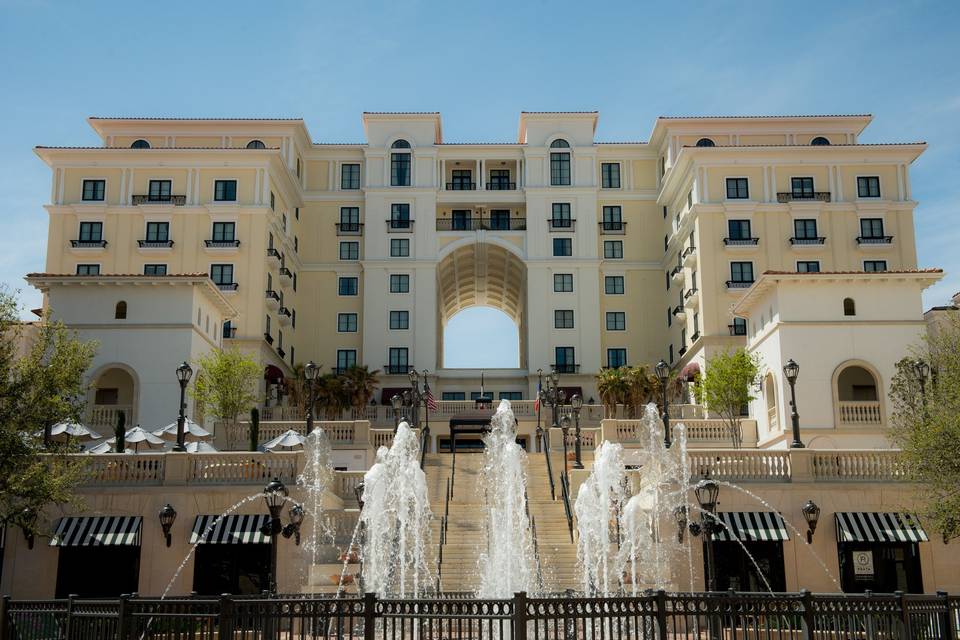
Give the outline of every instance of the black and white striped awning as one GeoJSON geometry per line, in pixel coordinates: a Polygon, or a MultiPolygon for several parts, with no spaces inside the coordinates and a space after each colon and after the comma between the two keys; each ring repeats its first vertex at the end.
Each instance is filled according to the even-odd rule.
{"type": "Polygon", "coordinates": [[[141,542],[141,528],[142,518],[138,516],[93,516],[89,517],[65,517],[60,519],[49,546],[71,547],[82,546],[139,546],[141,542]]]}
{"type": "Polygon", "coordinates": [[[722,523],[714,535],[714,539],[720,541],[738,541],[742,542],[761,541],[782,541],[789,540],[789,535],[782,517],[779,513],[767,511],[760,512],[720,512],[716,514],[722,523]]]}
{"type": "Polygon", "coordinates": [[[228,515],[223,517],[215,515],[198,515],[195,520],[189,544],[203,543],[218,544],[270,544],[270,537],[263,534],[260,530],[270,519],[265,513],[255,515],[228,515]]]}
{"type": "Polygon", "coordinates": [[[836,512],[835,516],[837,536],[837,542],[928,542],[928,537],[917,517],[909,513],[887,512],[836,512]]]}

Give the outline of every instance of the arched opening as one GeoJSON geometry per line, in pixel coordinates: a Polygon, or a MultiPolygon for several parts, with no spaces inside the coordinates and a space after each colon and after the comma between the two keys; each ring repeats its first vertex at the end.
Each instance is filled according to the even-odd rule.
{"type": "Polygon", "coordinates": [[[438,334],[438,350],[441,368],[522,368],[526,366],[525,347],[525,333],[526,268],[523,262],[509,250],[498,245],[486,243],[472,243],[457,248],[442,259],[437,268],[439,325],[443,328],[438,334]],[[448,355],[453,359],[447,362],[448,355]]]}
{"type": "Polygon", "coordinates": [[[94,378],[91,391],[94,396],[89,404],[90,417],[89,422],[91,427],[104,429],[111,433],[117,425],[119,414],[123,413],[125,417],[125,424],[127,428],[134,426],[135,408],[137,401],[137,385],[134,375],[125,366],[109,365],[98,373],[94,378]]]}
{"type": "Polygon", "coordinates": [[[833,382],[835,405],[835,415],[838,425],[854,426],[859,425],[879,425],[883,422],[880,381],[878,374],[866,363],[854,361],[843,364],[835,371],[833,382]]]}
{"type": "Polygon", "coordinates": [[[696,143],[696,147],[714,147],[715,143],[712,139],[708,138],[700,138],[696,143]]]}
{"type": "Polygon", "coordinates": [[[780,429],[778,417],[776,389],[775,382],[772,374],[768,373],[765,377],[764,382],[764,395],[768,419],[768,427],[771,432],[780,429]]]}
{"type": "Polygon", "coordinates": [[[139,139],[134,141],[131,145],[131,149],[149,149],[150,147],[149,142],[143,139],[139,139]]]}
{"type": "Polygon", "coordinates": [[[816,146],[829,146],[831,143],[826,137],[820,136],[812,138],[811,145],[816,146]]]}
{"type": "Polygon", "coordinates": [[[845,316],[855,316],[856,314],[855,301],[851,298],[845,298],[843,301],[843,311],[845,316]]]}
{"type": "Polygon", "coordinates": [[[281,369],[274,365],[267,365],[264,370],[265,392],[265,406],[269,407],[271,404],[280,405],[285,394],[285,381],[283,373],[281,369]]]}
{"type": "Polygon", "coordinates": [[[838,397],[841,402],[850,401],[878,401],[877,383],[872,373],[861,366],[849,366],[841,371],[837,380],[837,389],[838,397]]]}
{"type": "Polygon", "coordinates": [[[127,319],[127,303],[124,301],[118,301],[115,306],[115,319],[127,319]]]}
{"type": "Polygon", "coordinates": [[[261,140],[256,139],[249,141],[246,147],[248,149],[265,149],[265,144],[261,140]]]}

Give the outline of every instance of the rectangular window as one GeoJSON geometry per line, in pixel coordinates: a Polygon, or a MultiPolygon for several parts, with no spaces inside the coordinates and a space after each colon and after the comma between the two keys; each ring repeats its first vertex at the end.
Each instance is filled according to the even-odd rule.
{"type": "Polygon", "coordinates": [[[620,295],[624,294],[624,276],[605,276],[604,283],[605,293],[609,295],[620,295]]]}
{"type": "Polygon", "coordinates": [[[83,180],[82,187],[82,201],[103,201],[105,198],[105,180],[83,180]]]}
{"type": "Polygon", "coordinates": [[[392,238],[390,241],[390,257],[409,257],[410,253],[410,241],[406,238],[392,238]]]}
{"type": "Polygon", "coordinates": [[[887,260],[865,260],[864,263],[864,271],[869,272],[883,272],[887,270],[887,260]]]}
{"type": "Polygon", "coordinates": [[[491,169],[489,173],[490,178],[489,189],[492,190],[507,190],[511,189],[510,180],[510,171],[507,169],[491,169]]]}
{"type": "Polygon", "coordinates": [[[490,230],[510,230],[510,210],[496,209],[490,211],[490,230]]]}
{"type": "Polygon", "coordinates": [[[81,222],[79,230],[79,242],[102,242],[103,238],[102,234],[103,224],[102,222],[81,222]]]}
{"type": "Polygon", "coordinates": [[[407,373],[409,368],[408,359],[408,348],[404,347],[391,347],[388,352],[389,360],[388,366],[389,368],[389,373],[395,374],[402,373],[407,373]]]}
{"type": "Polygon", "coordinates": [[[359,242],[353,241],[340,242],[339,251],[339,260],[359,260],[359,248],[360,246],[359,242]]]}
{"type": "Polygon", "coordinates": [[[731,262],[731,280],[734,282],[743,283],[754,282],[753,270],[753,266],[752,262],[731,262]]]}
{"type": "Polygon", "coordinates": [[[357,361],[356,357],[357,353],[356,350],[350,349],[346,349],[342,350],[337,350],[337,370],[341,372],[345,371],[350,368],[356,366],[357,361]]]}
{"type": "Polygon", "coordinates": [[[574,347],[555,347],[555,359],[556,357],[555,367],[558,373],[574,373],[576,372],[574,347]]]}
{"type": "Polygon", "coordinates": [[[794,222],[794,231],[796,239],[815,239],[818,237],[817,232],[817,219],[796,219],[794,222]]]}
{"type": "Polygon", "coordinates": [[[555,329],[570,329],[574,328],[574,310],[555,310],[555,329]]]}
{"type": "Polygon", "coordinates": [[[409,293],[409,274],[390,274],[389,287],[390,293],[409,293]]]}
{"type": "Polygon", "coordinates": [[[726,178],[726,185],[727,199],[745,199],[749,198],[748,183],[748,178],[726,178]]]}
{"type": "Polygon", "coordinates": [[[674,347],[672,343],[670,346],[669,344],[669,362],[671,365],[674,361],[674,347]]]}
{"type": "Polygon", "coordinates": [[[453,169],[451,173],[451,190],[472,190],[476,187],[472,182],[472,171],[467,169],[453,169]]]}
{"type": "Polygon", "coordinates": [[[150,180],[148,198],[149,201],[156,201],[163,202],[171,200],[172,184],[171,180],[150,180]]]}
{"type": "Polygon", "coordinates": [[[522,391],[500,391],[497,397],[501,400],[518,401],[522,400],[522,391]]]}
{"type": "Polygon", "coordinates": [[[552,207],[551,228],[556,229],[561,228],[570,228],[574,225],[571,216],[571,207],[569,203],[553,203],[552,207]]]}
{"type": "Polygon", "coordinates": [[[86,276],[99,275],[100,273],[100,264],[78,264],[76,268],[76,275],[86,276]]]}
{"type": "Polygon", "coordinates": [[[751,224],[750,220],[728,220],[728,238],[734,240],[746,240],[751,239],[751,224]]]}
{"type": "Polygon", "coordinates": [[[337,332],[357,332],[358,328],[358,315],[355,313],[339,313],[337,317],[338,322],[337,327],[337,332]]]}
{"type": "Polygon", "coordinates": [[[359,207],[341,207],[340,212],[340,232],[352,232],[357,233],[360,229],[359,221],[360,215],[360,211],[359,207]]]}
{"type": "Polygon", "coordinates": [[[747,328],[746,319],[742,318],[734,318],[733,323],[730,327],[731,335],[739,336],[747,334],[747,328]]]}
{"type": "Polygon", "coordinates": [[[622,217],[622,210],[621,206],[604,206],[602,209],[602,223],[604,231],[617,231],[622,230],[623,226],[622,217]]]}
{"type": "Polygon", "coordinates": [[[609,331],[625,331],[625,312],[606,312],[606,329],[609,331]]]}
{"type": "Polygon", "coordinates": [[[411,153],[391,153],[391,186],[410,186],[411,182],[411,153]]]}
{"type": "Polygon", "coordinates": [[[144,275],[162,276],[167,274],[167,264],[144,264],[144,275]]]}
{"type": "Polygon", "coordinates": [[[346,190],[355,190],[360,188],[360,164],[343,164],[341,167],[341,189],[346,190]]]}
{"type": "Polygon", "coordinates": [[[441,395],[441,401],[465,401],[466,397],[466,393],[461,391],[444,391],[441,395]]]}
{"type": "Polygon", "coordinates": [[[409,229],[411,225],[410,212],[410,205],[407,203],[395,203],[391,205],[391,210],[390,225],[391,229],[409,229]]]}
{"type": "Polygon", "coordinates": [[[673,315],[672,310],[673,309],[669,308],[667,310],[667,325],[668,327],[672,326],[672,319],[673,315]]]}
{"type": "Polygon", "coordinates": [[[861,234],[862,238],[884,238],[884,227],[882,218],[863,218],[860,220],[861,234]]]}
{"type": "Polygon", "coordinates": [[[603,242],[604,250],[604,259],[623,259],[623,242],[619,240],[611,241],[608,240],[603,242]]]}
{"type": "Polygon", "coordinates": [[[169,222],[146,222],[146,242],[165,242],[169,241],[169,222]]]}
{"type": "Polygon", "coordinates": [[[815,273],[820,272],[820,265],[819,261],[797,261],[797,273],[815,273]]]}
{"type": "Polygon", "coordinates": [[[340,277],[338,280],[338,295],[345,296],[358,296],[358,277],[340,277]]]}
{"type": "Polygon", "coordinates": [[[573,292],[573,274],[554,274],[554,292],[573,292]]]}
{"type": "Polygon", "coordinates": [[[572,256],[572,238],[553,238],[553,255],[557,257],[567,257],[572,256]]]}
{"type": "Polygon", "coordinates": [[[235,233],[236,228],[234,222],[213,222],[213,240],[216,242],[231,242],[236,240],[235,233]]]}
{"type": "Polygon", "coordinates": [[[274,192],[271,191],[270,196],[270,206],[271,210],[275,211],[275,204],[276,204],[275,200],[275,196],[274,192]]]}
{"type": "Polygon", "coordinates": [[[389,328],[392,330],[405,330],[409,329],[409,311],[404,310],[400,311],[390,311],[389,322],[389,328]]]}
{"type": "Polygon", "coordinates": [[[550,154],[551,185],[556,186],[567,186],[571,184],[571,166],[570,153],[564,152],[557,153],[555,152],[550,154]]]}
{"type": "Polygon", "coordinates": [[[607,350],[607,368],[616,368],[626,366],[627,362],[626,357],[626,349],[622,348],[611,348],[607,350]]]}
{"type": "Polygon", "coordinates": [[[814,196],[814,181],[812,177],[793,177],[791,180],[791,194],[793,199],[812,199],[814,196]]]}
{"type": "Polygon", "coordinates": [[[227,285],[233,283],[233,264],[215,264],[211,266],[211,278],[213,282],[219,285],[227,285]]]}
{"type": "Polygon", "coordinates": [[[601,184],[602,188],[615,189],[619,189],[621,186],[620,175],[620,163],[601,163],[601,184]]]}
{"type": "Polygon", "coordinates": [[[236,201],[237,184],[237,180],[215,180],[214,199],[216,201],[236,201]]]}
{"type": "Polygon", "coordinates": [[[879,177],[875,176],[861,176],[857,178],[858,192],[858,197],[865,198],[878,198],[881,196],[880,189],[880,184],[879,177]]]}

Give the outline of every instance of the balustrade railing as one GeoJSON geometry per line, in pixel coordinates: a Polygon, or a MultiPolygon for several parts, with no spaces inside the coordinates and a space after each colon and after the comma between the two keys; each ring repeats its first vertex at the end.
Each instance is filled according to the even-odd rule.
{"type": "Polygon", "coordinates": [[[858,451],[848,450],[813,450],[812,455],[812,472],[815,480],[838,481],[860,480],[867,481],[902,481],[910,478],[899,451],[891,450],[858,451]]]}
{"type": "Polygon", "coordinates": [[[190,454],[187,478],[188,482],[207,484],[265,484],[275,477],[286,483],[296,482],[297,470],[297,452],[236,453],[230,452],[220,452],[215,454],[190,454]]]}
{"type": "Polygon", "coordinates": [[[342,500],[354,503],[356,500],[356,489],[363,481],[366,471],[334,471],[334,491],[342,500]]]}
{"type": "Polygon", "coordinates": [[[89,461],[86,468],[87,473],[86,484],[96,486],[122,484],[135,484],[139,485],[162,484],[165,472],[164,466],[165,458],[163,454],[100,454],[89,456],[89,461]]]}
{"type": "Polygon", "coordinates": [[[791,478],[791,452],[784,450],[744,450],[696,450],[688,453],[689,463],[692,477],[700,477],[708,475],[716,479],[737,481],[789,482],[791,478]]]}
{"type": "Polygon", "coordinates": [[[880,425],[882,422],[880,401],[839,401],[838,404],[840,423],[844,425],[880,425]]]}
{"type": "Polygon", "coordinates": [[[90,411],[89,426],[94,427],[108,428],[112,429],[116,427],[119,414],[122,413],[125,415],[125,423],[129,426],[132,422],[132,406],[128,405],[94,405],[90,411]]]}

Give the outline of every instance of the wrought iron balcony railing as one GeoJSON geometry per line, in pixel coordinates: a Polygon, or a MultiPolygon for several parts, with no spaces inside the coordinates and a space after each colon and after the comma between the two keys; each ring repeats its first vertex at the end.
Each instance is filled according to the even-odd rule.
{"type": "Polygon", "coordinates": [[[891,244],[893,240],[893,236],[858,236],[856,239],[858,245],[868,245],[891,244]]]}
{"type": "Polygon", "coordinates": [[[386,219],[387,229],[389,233],[411,233],[413,230],[414,220],[396,219],[386,219]]]}
{"type": "Polygon", "coordinates": [[[496,181],[494,182],[486,182],[486,190],[516,190],[518,184],[514,182],[500,182],[496,181]]]}
{"type": "Polygon", "coordinates": [[[132,205],[162,205],[185,206],[186,202],[186,195],[157,195],[141,194],[132,196],[132,205]]]}
{"type": "Polygon", "coordinates": [[[240,246],[240,241],[235,239],[233,240],[211,240],[209,239],[204,241],[206,247],[211,248],[235,248],[240,246]]]}
{"type": "Polygon", "coordinates": [[[729,335],[734,336],[745,336],[747,333],[747,328],[745,324],[741,325],[732,324],[728,326],[729,335]]]}
{"type": "Polygon", "coordinates": [[[266,249],[266,256],[269,258],[274,258],[278,260],[278,263],[281,259],[281,255],[277,249],[271,247],[266,249]]]}
{"type": "Polygon", "coordinates": [[[778,203],[785,203],[793,201],[810,201],[831,202],[831,192],[808,192],[794,191],[792,192],[777,192],[777,199],[778,203]]]}
{"type": "Polygon", "coordinates": [[[522,231],[527,229],[526,218],[472,218],[437,218],[436,223],[436,231],[476,231],[481,230],[504,231],[522,231]]]}
{"type": "Polygon", "coordinates": [[[794,246],[824,245],[826,237],[797,237],[795,236],[790,238],[790,244],[794,246]]]}
{"type": "Polygon", "coordinates": [[[625,233],[626,222],[618,221],[604,221],[599,223],[602,234],[611,235],[621,235],[625,233]]]}
{"type": "Polygon", "coordinates": [[[750,280],[746,281],[742,280],[729,280],[725,282],[728,289],[744,289],[748,288],[754,284],[754,280],[750,280]]]}
{"type": "Polygon", "coordinates": [[[280,299],[279,295],[274,289],[269,289],[265,291],[265,298],[269,300],[273,300],[279,303],[280,299]]]}
{"type": "Polygon", "coordinates": [[[578,373],[580,368],[580,364],[559,363],[557,364],[551,365],[556,371],[558,373],[565,374],[569,374],[578,373]]]}
{"type": "Polygon", "coordinates": [[[411,365],[403,364],[383,364],[383,373],[391,375],[406,375],[409,371],[411,365]]]}
{"type": "Polygon", "coordinates": [[[550,231],[573,231],[575,228],[576,219],[560,218],[549,218],[548,221],[550,231]]]}
{"type": "Polygon", "coordinates": [[[354,236],[363,234],[363,223],[342,223],[336,223],[336,232],[338,236],[354,236]]]}
{"type": "Polygon", "coordinates": [[[229,283],[215,283],[219,290],[224,291],[236,291],[238,288],[238,283],[234,282],[229,283]]]}
{"type": "Polygon", "coordinates": [[[266,331],[263,335],[266,342],[271,345],[273,344],[274,340],[271,334],[267,332],[266,331]]]}
{"type": "Polygon", "coordinates": [[[459,191],[465,190],[470,191],[476,190],[476,183],[472,182],[447,182],[446,185],[446,190],[459,191]]]}
{"type": "Polygon", "coordinates": [[[172,248],[175,243],[171,240],[137,240],[139,248],[172,248]]]}
{"type": "Polygon", "coordinates": [[[108,243],[104,240],[70,240],[72,248],[105,248],[108,243]]]}
{"type": "Polygon", "coordinates": [[[724,238],[724,246],[753,246],[758,245],[759,238],[724,238]]]}

